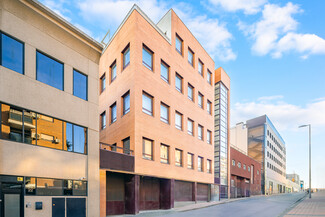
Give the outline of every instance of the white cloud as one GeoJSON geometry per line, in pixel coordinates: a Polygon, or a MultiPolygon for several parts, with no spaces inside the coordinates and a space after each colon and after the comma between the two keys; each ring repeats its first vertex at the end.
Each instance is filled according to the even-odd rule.
{"type": "Polygon", "coordinates": [[[264,101],[262,102],[269,101],[270,101],[278,99],[282,99],[284,97],[281,95],[276,95],[274,96],[266,96],[260,97],[256,100],[260,101],[264,101]]]}
{"type": "Polygon", "coordinates": [[[275,4],[266,4],[264,7],[261,20],[251,25],[248,25],[242,22],[238,22],[239,29],[243,31],[245,35],[248,35],[254,42],[252,46],[252,51],[258,55],[265,55],[270,54],[274,58],[281,58],[284,53],[295,52],[301,54],[301,58],[306,59],[312,54],[325,54],[325,40],[314,34],[300,34],[296,33],[298,22],[293,17],[293,15],[302,12],[298,5],[293,4],[289,1],[285,6],[281,7],[275,4]]]}
{"type": "Polygon", "coordinates": [[[232,12],[236,12],[236,11],[240,10],[244,11],[245,14],[255,14],[261,10],[261,6],[262,6],[268,1],[266,0],[209,0],[210,3],[215,7],[221,6],[224,10],[232,12]]]}
{"type": "Polygon", "coordinates": [[[325,99],[321,98],[308,104],[304,106],[299,106],[285,102],[281,99],[284,97],[275,96],[261,97],[256,101],[241,103],[235,103],[231,111],[231,119],[232,125],[239,122],[245,121],[252,118],[267,114],[279,130],[280,131],[285,130],[296,131],[298,126],[302,124],[311,124],[317,129],[325,129],[325,117],[324,113],[325,109],[325,99]],[[271,99],[271,101],[265,100],[259,100],[262,99],[271,99]]]}

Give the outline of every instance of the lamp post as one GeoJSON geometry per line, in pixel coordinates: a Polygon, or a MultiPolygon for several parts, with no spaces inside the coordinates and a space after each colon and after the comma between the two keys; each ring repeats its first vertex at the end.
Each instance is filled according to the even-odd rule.
{"type": "Polygon", "coordinates": [[[300,128],[305,127],[309,127],[309,197],[311,200],[311,124],[307,124],[309,125],[302,125],[298,127],[300,128]]]}

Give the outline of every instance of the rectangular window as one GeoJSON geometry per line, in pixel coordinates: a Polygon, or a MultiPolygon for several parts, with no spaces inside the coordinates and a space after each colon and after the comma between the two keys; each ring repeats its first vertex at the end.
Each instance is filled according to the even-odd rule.
{"type": "Polygon", "coordinates": [[[187,127],[188,134],[193,136],[194,135],[193,131],[194,121],[193,122],[190,118],[189,120],[188,118],[187,127]]]}
{"type": "Polygon", "coordinates": [[[203,104],[204,100],[204,96],[199,92],[198,93],[198,103],[199,107],[203,109],[203,106],[204,102],[203,104]]]}
{"type": "Polygon", "coordinates": [[[211,160],[208,159],[207,162],[207,171],[208,173],[212,173],[212,165],[210,164],[212,164],[211,160]]]}
{"type": "Polygon", "coordinates": [[[204,65],[200,59],[199,58],[198,65],[198,71],[201,76],[203,76],[204,65]]]}
{"type": "Polygon", "coordinates": [[[117,112],[116,101],[114,104],[110,106],[111,116],[111,123],[114,123],[117,119],[117,112]]]}
{"type": "Polygon", "coordinates": [[[193,162],[193,154],[189,153],[187,155],[187,168],[192,169],[193,169],[193,165],[194,167],[193,162]]]}
{"type": "Polygon", "coordinates": [[[24,44],[21,42],[5,34],[0,32],[1,43],[0,44],[1,49],[0,54],[1,60],[0,60],[1,65],[7,68],[17,72],[21,74],[24,74],[24,44]]]}
{"type": "Polygon", "coordinates": [[[203,172],[203,158],[199,156],[198,159],[198,171],[203,172]]]}
{"type": "Polygon", "coordinates": [[[169,163],[169,146],[162,144],[160,146],[160,159],[161,163],[169,163]]]}
{"type": "Polygon", "coordinates": [[[83,127],[75,125],[73,125],[73,144],[74,150],[72,151],[79,153],[86,153],[87,147],[87,129],[83,127]]]}
{"type": "Polygon", "coordinates": [[[181,168],[183,160],[182,159],[182,150],[176,149],[175,150],[175,164],[176,166],[180,166],[181,168]]]}
{"type": "Polygon", "coordinates": [[[105,72],[102,77],[100,79],[100,86],[101,94],[106,88],[106,77],[105,72]]]}
{"type": "Polygon", "coordinates": [[[88,80],[87,76],[75,70],[73,70],[73,95],[74,95],[82,99],[87,100],[88,100],[88,80]]]}
{"type": "Polygon", "coordinates": [[[210,144],[211,144],[211,142],[212,134],[210,130],[207,130],[207,143],[210,144]]]}
{"type": "Polygon", "coordinates": [[[188,98],[192,101],[194,101],[194,87],[190,84],[188,82],[188,98]]]}
{"type": "Polygon", "coordinates": [[[117,73],[116,60],[111,64],[110,69],[110,76],[111,74],[110,78],[110,82],[112,82],[116,79],[117,73]]]}
{"type": "Polygon", "coordinates": [[[194,65],[194,53],[189,47],[188,49],[188,61],[193,67],[194,65]]]}
{"type": "Polygon", "coordinates": [[[160,117],[161,121],[165,122],[165,123],[169,124],[169,106],[163,103],[161,103],[160,117]]]}
{"type": "Polygon", "coordinates": [[[183,41],[176,33],[176,40],[175,45],[177,52],[179,52],[182,56],[183,54],[183,41]]]}
{"type": "Polygon", "coordinates": [[[235,160],[232,160],[232,166],[236,166],[236,164],[235,160]]]}
{"type": "Polygon", "coordinates": [[[52,179],[38,178],[37,179],[37,195],[42,196],[59,196],[63,195],[63,180],[52,179]]]}
{"type": "Polygon", "coordinates": [[[211,114],[212,108],[212,104],[208,99],[207,102],[207,111],[210,115],[211,114]]]}
{"type": "Polygon", "coordinates": [[[148,94],[144,92],[143,91],[142,98],[142,111],[147,114],[153,116],[153,97],[148,94]]]}
{"type": "Polygon", "coordinates": [[[203,141],[203,126],[199,125],[198,126],[198,139],[203,141]]]}
{"type": "Polygon", "coordinates": [[[58,89],[63,90],[64,85],[63,87],[64,81],[63,83],[64,73],[64,68],[63,63],[58,62],[58,61],[51,58],[44,54],[37,51],[36,56],[36,77],[38,81],[42,82],[58,89]]]}
{"type": "Polygon", "coordinates": [[[101,121],[101,128],[102,130],[106,128],[106,112],[105,111],[100,115],[101,121]]]}
{"type": "Polygon", "coordinates": [[[212,85],[212,74],[208,68],[207,73],[207,82],[212,85]]]}
{"type": "Polygon", "coordinates": [[[143,65],[147,67],[149,69],[153,71],[153,55],[154,53],[148,48],[144,45],[143,44],[142,55],[142,59],[143,65]]]}
{"type": "Polygon", "coordinates": [[[153,160],[153,141],[149,139],[143,138],[143,158],[151,160],[153,160]]]}
{"type": "Polygon", "coordinates": [[[169,66],[165,63],[162,61],[161,62],[161,78],[168,83],[169,83],[169,66]]]}
{"type": "Polygon", "coordinates": [[[128,44],[126,48],[122,51],[123,61],[123,69],[125,69],[130,63],[130,45],[128,44]]]}
{"type": "Polygon", "coordinates": [[[130,137],[128,137],[122,140],[123,144],[123,153],[126,154],[130,154],[130,137]]]}
{"type": "Polygon", "coordinates": [[[176,89],[181,93],[183,92],[183,79],[181,75],[180,77],[180,75],[176,73],[175,82],[176,89]]]}
{"type": "Polygon", "coordinates": [[[182,130],[182,126],[183,120],[182,116],[183,118],[182,114],[176,111],[175,114],[175,126],[177,129],[182,130]]]}
{"type": "Polygon", "coordinates": [[[123,115],[127,114],[130,110],[130,93],[129,91],[122,96],[123,100],[123,115]]]}

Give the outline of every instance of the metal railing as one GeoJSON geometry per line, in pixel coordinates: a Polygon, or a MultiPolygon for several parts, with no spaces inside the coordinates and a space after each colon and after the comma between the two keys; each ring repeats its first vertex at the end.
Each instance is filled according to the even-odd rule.
{"type": "Polygon", "coordinates": [[[100,142],[100,149],[104,150],[111,151],[124,154],[134,156],[134,151],[130,149],[122,147],[120,147],[116,145],[114,145],[103,143],[100,142]]]}

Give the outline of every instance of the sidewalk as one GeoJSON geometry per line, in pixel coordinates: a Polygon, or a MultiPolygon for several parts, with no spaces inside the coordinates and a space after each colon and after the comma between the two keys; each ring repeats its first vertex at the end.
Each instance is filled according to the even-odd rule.
{"type": "Polygon", "coordinates": [[[325,191],[321,191],[313,193],[312,192],[312,197],[310,200],[307,194],[306,198],[283,216],[286,217],[292,217],[296,216],[297,217],[302,217],[321,216],[325,216],[325,191]]]}

